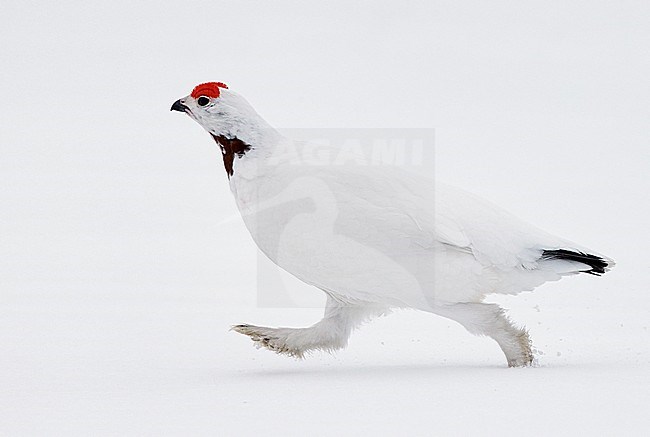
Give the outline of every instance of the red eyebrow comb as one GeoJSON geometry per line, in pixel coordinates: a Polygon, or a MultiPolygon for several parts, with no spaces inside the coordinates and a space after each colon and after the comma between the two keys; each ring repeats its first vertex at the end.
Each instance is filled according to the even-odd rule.
{"type": "Polygon", "coordinates": [[[220,88],[228,89],[227,85],[221,82],[210,82],[204,83],[198,85],[193,89],[191,93],[191,97],[196,98],[200,96],[206,96],[212,98],[216,98],[220,96],[220,88]]]}

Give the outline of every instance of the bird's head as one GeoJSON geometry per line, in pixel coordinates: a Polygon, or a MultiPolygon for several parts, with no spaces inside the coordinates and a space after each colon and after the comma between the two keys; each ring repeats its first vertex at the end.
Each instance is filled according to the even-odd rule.
{"type": "Polygon", "coordinates": [[[221,82],[209,82],[197,85],[188,96],[182,98],[173,103],[171,110],[186,113],[207,131],[208,131],[219,145],[224,155],[224,163],[229,176],[233,173],[232,164],[234,157],[242,158],[244,154],[254,149],[269,149],[270,143],[277,141],[277,132],[268,125],[242,96],[228,89],[227,85],[221,82]]]}
{"type": "Polygon", "coordinates": [[[212,119],[219,119],[218,115],[225,113],[225,106],[231,106],[224,102],[229,101],[228,94],[234,94],[228,92],[228,86],[220,82],[201,83],[192,90],[191,94],[178,100],[172,105],[171,110],[174,111],[185,112],[203,126],[211,124],[212,119]],[[222,93],[222,90],[227,91],[222,93]]]}
{"type": "Polygon", "coordinates": [[[173,103],[171,110],[186,113],[207,131],[215,136],[223,136],[230,139],[237,138],[243,141],[250,142],[255,141],[262,130],[267,130],[271,127],[261,118],[247,101],[240,95],[228,89],[227,85],[221,82],[209,82],[197,85],[188,96],[182,98],[173,103]]]}

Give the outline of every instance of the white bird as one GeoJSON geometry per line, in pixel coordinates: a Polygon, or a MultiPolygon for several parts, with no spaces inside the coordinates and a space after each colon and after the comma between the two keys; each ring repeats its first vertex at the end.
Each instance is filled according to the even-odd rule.
{"type": "Polygon", "coordinates": [[[170,109],[186,113],[208,131],[221,149],[230,187],[246,226],[258,247],[279,267],[326,293],[327,303],[323,319],[312,326],[304,328],[270,328],[244,324],[232,327],[235,331],[249,336],[257,345],[288,356],[300,357],[312,350],[332,351],[345,347],[352,330],[370,318],[387,313],[391,308],[415,308],[455,320],[472,333],[492,337],[504,352],[509,366],[527,366],[534,360],[528,331],[513,325],[500,306],[481,302],[487,294],[516,294],[568,275],[583,273],[601,275],[615,265],[611,259],[539,230],[489,203],[465,192],[396,168],[365,166],[306,165],[301,158],[306,145],[283,137],[263,120],[245,99],[221,83],[210,82],[196,86],[191,94],[176,101],[170,109]]]}

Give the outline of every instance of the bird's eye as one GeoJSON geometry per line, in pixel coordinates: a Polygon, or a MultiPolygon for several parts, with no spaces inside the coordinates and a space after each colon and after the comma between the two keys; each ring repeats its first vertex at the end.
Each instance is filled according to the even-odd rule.
{"type": "Polygon", "coordinates": [[[210,101],[210,100],[208,97],[204,96],[200,96],[197,100],[197,104],[202,107],[207,105],[210,101]]]}

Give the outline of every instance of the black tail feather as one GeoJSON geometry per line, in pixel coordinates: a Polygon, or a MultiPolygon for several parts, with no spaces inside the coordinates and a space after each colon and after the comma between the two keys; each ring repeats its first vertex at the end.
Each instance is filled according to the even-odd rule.
{"type": "Polygon", "coordinates": [[[566,260],[579,262],[587,265],[592,269],[586,270],[582,272],[594,275],[601,275],[605,273],[609,265],[608,261],[598,256],[576,251],[572,251],[563,249],[556,249],[554,250],[544,250],[540,259],[545,260],[550,260],[554,259],[561,260],[566,260]]]}

